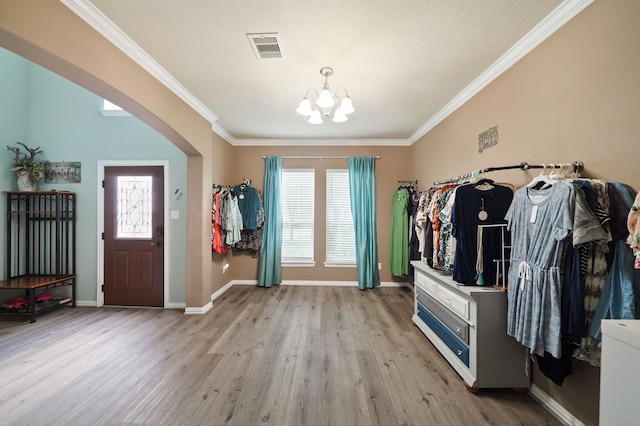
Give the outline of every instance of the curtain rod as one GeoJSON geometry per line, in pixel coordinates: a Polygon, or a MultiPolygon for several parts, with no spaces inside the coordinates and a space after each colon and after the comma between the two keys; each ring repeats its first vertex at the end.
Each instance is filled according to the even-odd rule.
{"type": "MultiPolygon", "coordinates": [[[[346,156],[281,156],[282,159],[347,159],[350,157],[346,156]]],[[[382,157],[380,156],[372,156],[376,159],[380,159],[382,157]]],[[[263,160],[267,156],[262,156],[263,160]]]]}

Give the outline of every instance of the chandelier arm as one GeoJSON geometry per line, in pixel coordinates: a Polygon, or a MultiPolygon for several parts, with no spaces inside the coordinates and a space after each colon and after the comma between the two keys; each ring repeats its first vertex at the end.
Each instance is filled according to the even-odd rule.
{"type": "Polygon", "coordinates": [[[338,98],[338,92],[342,89],[344,91],[345,95],[344,97],[349,97],[349,95],[347,89],[345,87],[341,87],[337,89],[335,93],[335,97],[338,98]]]}
{"type": "Polygon", "coordinates": [[[315,94],[316,99],[319,97],[319,93],[314,89],[308,89],[306,93],[304,98],[307,99],[309,98],[309,94],[311,93],[315,94]]]}

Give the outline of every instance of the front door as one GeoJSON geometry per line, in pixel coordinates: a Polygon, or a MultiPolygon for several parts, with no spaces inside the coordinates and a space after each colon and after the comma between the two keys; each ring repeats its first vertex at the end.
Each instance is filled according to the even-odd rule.
{"type": "Polygon", "coordinates": [[[149,306],[164,306],[164,174],[163,166],[119,166],[117,167],[105,167],[104,194],[104,303],[108,305],[149,306]]]}

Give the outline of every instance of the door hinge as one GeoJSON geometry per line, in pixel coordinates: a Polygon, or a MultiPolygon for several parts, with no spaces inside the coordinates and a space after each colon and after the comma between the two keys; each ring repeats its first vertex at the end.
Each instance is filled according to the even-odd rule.
{"type": "Polygon", "coordinates": [[[102,188],[105,188],[105,182],[103,179],[101,183],[102,183],[102,188]]]}
{"type": "Polygon", "coordinates": [[[101,236],[102,240],[106,239],[105,238],[105,233],[103,232],[102,231],[101,236]]]}
{"type": "Polygon", "coordinates": [[[104,292],[105,290],[105,286],[103,285],[105,284],[101,285],[101,292],[104,292]]]}

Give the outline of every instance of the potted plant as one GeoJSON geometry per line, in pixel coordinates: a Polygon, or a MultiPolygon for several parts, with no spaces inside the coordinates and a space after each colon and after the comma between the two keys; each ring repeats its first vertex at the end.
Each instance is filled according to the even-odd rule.
{"type": "Polygon", "coordinates": [[[15,156],[11,170],[16,173],[18,186],[18,191],[32,191],[36,190],[36,183],[43,177],[44,171],[44,161],[36,160],[36,156],[41,153],[40,147],[33,149],[30,148],[23,143],[17,141],[17,144],[22,146],[28,152],[23,152],[21,148],[7,146],[7,149],[13,152],[15,156]]]}

